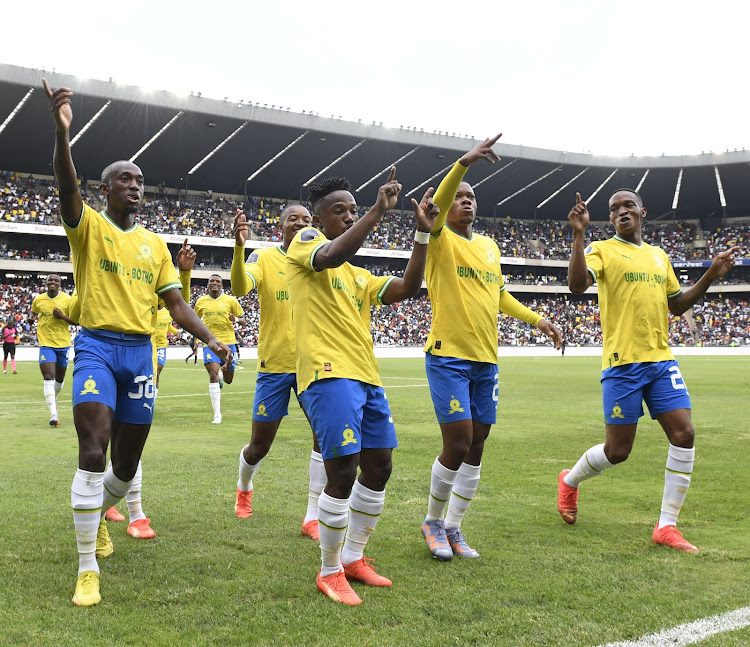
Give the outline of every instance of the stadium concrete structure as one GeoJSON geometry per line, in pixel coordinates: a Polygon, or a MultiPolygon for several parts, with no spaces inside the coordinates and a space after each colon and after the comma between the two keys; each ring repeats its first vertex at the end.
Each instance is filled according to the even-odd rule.
{"type": "MultiPolygon", "coordinates": [[[[458,157],[493,132],[460,137],[448,132],[427,132],[405,125],[390,129],[379,124],[345,121],[337,117],[253,102],[252,97],[217,100],[201,96],[199,83],[190,95],[182,96],[166,91],[151,91],[110,81],[83,79],[46,70],[0,65],[0,169],[38,176],[52,176],[53,127],[41,79],[45,76],[53,87],[68,86],[73,90],[72,152],[80,176],[94,181],[113,159],[130,159],[142,167],[149,187],[166,187],[178,195],[196,192],[241,196],[261,196],[291,201],[307,198],[307,184],[329,175],[346,175],[351,181],[359,205],[371,205],[391,166],[396,165],[402,186],[402,209],[430,185],[436,186],[458,157]]],[[[558,219],[562,229],[577,191],[588,202],[593,221],[606,220],[608,197],[621,186],[637,188],[649,210],[649,222],[699,221],[704,229],[715,229],[729,218],[750,217],[750,151],[705,152],[696,155],[618,158],[505,144],[501,141],[495,147],[502,160],[497,165],[477,164],[469,174],[479,201],[479,216],[488,219],[558,219]]],[[[34,264],[0,259],[0,275],[55,272],[71,275],[70,263],[42,261],[34,264]]],[[[11,233],[64,236],[62,227],[0,222],[0,238],[11,233]]],[[[505,271],[522,266],[564,271],[567,261],[503,257],[505,271]]],[[[408,251],[367,249],[359,253],[374,262],[384,258],[405,261],[408,251]]],[[[231,251],[233,240],[195,237],[189,238],[193,246],[231,251]]],[[[697,278],[710,261],[675,261],[684,278],[697,278]]],[[[568,292],[563,285],[512,285],[514,293],[568,292]]],[[[750,293],[750,279],[739,284],[710,287],[710,292],[750,293]]],[[[183,236],[163,233],[175,252],[183,236]]],[[[739,259],[743,278],[750,275],[750,258],[739,259]]],[[[196,270],[195,279],[206,279],[212,270],[196,270]]],[[[273,244],[265,241],[248,241],[248,247],[273,244]]]]}

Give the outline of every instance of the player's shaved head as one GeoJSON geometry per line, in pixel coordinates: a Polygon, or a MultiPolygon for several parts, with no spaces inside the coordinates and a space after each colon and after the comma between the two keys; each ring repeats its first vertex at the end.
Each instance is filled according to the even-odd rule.
{"type": "Polygon", "coordinates": [[[333,177],[322,180],[321,182],[310,185],[308,198],[311,204],[312,212],[317,215],[321,215],[322,208],[326,199],[329,195],[338,191],[351,191],[351,184],[346,178],[340,177],[333,177]]]}
{"type": "Polygon", "coordinates": [[[286,220],[290,214],[296,211],[298,212],[301,210],[308,214],[307,208],[300,204],[292,204],[286,206],[282,211],[280,215],[280,222],[283,227],[286,220]]]}
{"type": "Polygon", "coordinates": [[[628,188],[619,188],[611,194],[609,201],[611,202],[612,198],[618,193],[622,192],[626,192],[630,193],[635,196],[637,202],[640,208],[643,208],[643,200],[639,193],[632,189],[628,188]]]}
{"type": "Polygon", "coordinates": [[[101,183],[105,184],[109,184],[112,176],[124,170],[126,170],[137,175],[142,175],[141,169],[136,165],[129,161],[125,160],[120,160],[110,164],[102,171],[101,178],[101,183]]]}

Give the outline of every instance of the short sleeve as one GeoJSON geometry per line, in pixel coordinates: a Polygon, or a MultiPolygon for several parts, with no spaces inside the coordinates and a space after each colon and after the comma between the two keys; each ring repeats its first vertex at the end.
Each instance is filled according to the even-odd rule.
{"type": "Polygon", "coordinates": [[[314,228],[310,227],[301,230],[296,234],[287,251],[287,256],[290,261],[298,265],[314,271],[315,269],[313,264],[315,255],[320,248],[329,242],[321,232],[314,228]]]}
{"type": "Polygon", "coordinates": [[[587,246],[584,251],[587,269],[592,276],[595,283],[597,283],[601,277],[602,273],[603,264],[601,252],[599,246],[592,243],[587,246]]]}
{"type": "Polygon", "coordinates": [[[672,298],[678,295],[682,292],[682,288],[677,278],[673,267],[667,255],[664,253],[667,269],[667,299],[672,298]]]}
{"type": "Polygon", "coordinates": [[[368,272],[368,282],[369,300],[371,305],[383,305],[383,298],[391,283],[396,278],[392,276],[375,276],[368,272]]]}

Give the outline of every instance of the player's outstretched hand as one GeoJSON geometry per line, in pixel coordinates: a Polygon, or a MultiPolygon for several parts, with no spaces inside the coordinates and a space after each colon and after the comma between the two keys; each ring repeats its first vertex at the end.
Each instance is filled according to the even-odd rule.
{"type": "Polygon", "coordinates": [[[480,160],[485,160],[492,164],[500,161],[500,157],[491,148],[503,134],[501,133],[492,138],[486,138],[480,145],[464,154],[459,160],[462,166],[467,167],[480,160]]]}
{"type": "Polygon", "coordinates": [[[74,93],[68,88],[59,88],[53,92],[45,78],[42,78],[43,87],[50,101],[50,109],[57,128],[64,131],[69,130],[72,120],[72,116],[71,99],[74,93]]]}
{"type": "Polygon", "coordinates": [[[395,179],[396,170],[395,166],[392,167],[387,181],[379,190],[376,205],[384,212],[394,208],[396,206],[398,197],[402,189],[402,185],[395,179]]]}
{"type": "Polygon", "coordinates": [[[568,215],[568,219],[571,226],[574,231],[581,231],[585,232],[589,222],[589,214],[586,203],[582,201],[580,193],[576,193],[576,205],[571,210],[568,215]]]}
{"type": "Polygon", "coordinates": [[[235,243],[237,246],[244,247],[248,234],[248,226],[246,218],[244,214],[241,210],[237,210],[233,225],[233,232],[235,239],[235,243]]]}
{"type": "Polygon", "coordinates": [[[188,243],[188,239],[186,237],[177,256],[177,263],[179,271],[192,271],[195,261],[197,255],[195,251],[188,243]]]}
{"type": "Polygon", "coordinates": [[[214,338],[207,344],[210,350],[224,361],[221,367],[223,369],[227,368],[231,363],[233,356],[232,350],[225,344],[219,341],[214,338]]]}
{"type": "Polygon", "coordinates": [[[413,198],[411,200],[414,210],[417,224],[417,230],[425,232],[431,232],[435,224],[436,219],[440,211],[439,207],[435,205],[432,199],[434,188],[430,186],[419,203],[413,198]]]}
{"type": "Polygon", "coordinates": [[[735,246],[717,254],[712,263],[708,271],[710,279],[714,280],[723,276],[733,267],[737,254],[742,249],[738,246],[735,246]]]}
{"type": "Polygon", "coordinates": [[[562,341],[562,335],[560,331],[556,326],[552,324],[546,319],[542,319],[538,325],[538,329],[546,335],[551,338],[554,344],[554,348],[558,351],[561,347],[562,341]]]}

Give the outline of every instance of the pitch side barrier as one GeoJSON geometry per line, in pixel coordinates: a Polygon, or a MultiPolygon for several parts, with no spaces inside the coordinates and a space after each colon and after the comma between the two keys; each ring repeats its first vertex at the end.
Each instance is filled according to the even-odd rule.
{"type": "MultiPolygon", "coordinates": [[[[750,345],[739,346],[672,347],[675,356],[750,356],[750,345]]],[[[505,357],[560,357],[561,352],[549,346],[500,346],[498,354],[500,360],[505,357]]],[[[375,346],[374,351],[377,359],[424,358],[422,346],[375,346]]],[[[568,345],[565,350],[565,357],[600,357],[602,350],[602,346],[588,346],[578,347],[568,345]]],[[[242,347],[240,351],[244,369],[255,371],[257,356],[257,347],[242,347]]],[[[180,345],[167,347],[167,360],[183,363],[190,352],[189,346],[180,345]]],[[[16,346],[16,359],[20,361],[38,361],[39,347],[31,346],[16,346]]],[[[199,349],[199,363],[202,363],[202,349],[199,349]]],[[[72,349],[70,355],[71,359],[73,355],[72,349]]]]}

